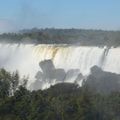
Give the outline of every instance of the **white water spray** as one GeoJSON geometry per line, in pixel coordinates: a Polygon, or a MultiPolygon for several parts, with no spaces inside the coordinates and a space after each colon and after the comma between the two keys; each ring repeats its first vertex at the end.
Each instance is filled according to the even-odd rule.
{"type": "Polygon", "coordinates": [[[12,71],[17,70],[20,72],[20,75],[29,75],[30,79],[30,83],[34,81],[35,80],[34,78],[37,72],[40,71],[39,62],[50,59],[52,60],[55,67],[56,68],[61,68],[67,71],[71,69],[79,69],[82,74],[84,75],[89,73],[92,66],[96,65],[100,67],[102,67],[103,70],[112,72],[120,74],[120,48],[112,48],[108,50],[105,48],[94,47],[78,46],[57,45],[35,45],[27,44],[29,45],[19,44],[21,45],[15,44],[0,44],[0,65],[1,69],[3,67],[8,70],[12,71]]]}

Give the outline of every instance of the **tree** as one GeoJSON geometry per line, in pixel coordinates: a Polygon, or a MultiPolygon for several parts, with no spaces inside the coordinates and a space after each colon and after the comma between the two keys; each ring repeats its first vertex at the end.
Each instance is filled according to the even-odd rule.
{"type": "Polygon", "coordinates": [[[5,71],[5,69],[1,69],[0,72],[0,99],[4,99],[8,96],[9,96],[10,89],[10,85],[11,75],[9,72],[5,71]]]}

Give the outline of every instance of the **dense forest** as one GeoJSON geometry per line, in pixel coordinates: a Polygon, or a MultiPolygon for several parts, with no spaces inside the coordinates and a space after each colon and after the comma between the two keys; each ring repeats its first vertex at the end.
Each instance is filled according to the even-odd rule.
{"type": "Polygon", "coordinates": [[[12,73],[9,72],[4,69],[0,69],[0,120],[120,120],[120,92],[116,91],[108,93],[102,93],[95,90],[91,90],[91,89],[88,84],[84,83],[85,84],[81,87],[80,88],[77,84],[67,83],[60,83],[50,87],[50,88],[43,90],[31,91],[26,88],[28,78],[24,77],[20,78],[19,74],[17,71],[12,73]]]}
{"type": "Polygon", "coordinates": [[[6,41],[8,43],[25,43],[42,44],[70,44],[75,45],[92,46],[107,46],[111,47],[112,46],[116,47],[120,46],[120,31],[109,31],[97,30],[93,30],[75,29],[58,29],[50,28],[42,29],[32,28],[34,29],[26,30],[22,30],[16,33],[5,33],[0,35],[0,42],[4,42],[6,41]]]}

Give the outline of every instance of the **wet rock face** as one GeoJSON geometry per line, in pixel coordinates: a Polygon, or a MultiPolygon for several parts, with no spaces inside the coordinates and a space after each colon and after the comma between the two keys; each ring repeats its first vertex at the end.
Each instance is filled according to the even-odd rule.
{"type": "Polygon", "coordinates": [[[31,85],[33,90],[36,90],[50,87],[50,85],[54,85],[53,84],[66,82],[77,83],[81,82],[83,86],[88,86],[93,90],[97,92],[102,93],[108,94],[108,93],[116,91],[120,91],[120,75],[118,74],[113,73],[104,71],[99,67],[97,66],[93,66],[90,70],[90,75],[89,75],[86,77],[81,74],[79,69],[69,69],[68,71],[64,71],[66,70],[60,68],[56,68],[53,63],[52,60],[48,59],[50,60],[45,60],[39,63],[39,66],[41,70],[37,72],[36,76],[35,77],[36,79],[34,83],[32,84],[31,85]],[[82,82],[83,81],[85,82],[82,82]]]}
{"type": "Polygon", "coordinates": [[[104,71],[100,68],[96,66],[95,66],[91,68],[91,73],[87,78],[84,84],[85,85],[86,85],[95,90],[98,92],[103,93],[108,93],[118,91],[120,91],[120,75],[118,74],[113,73],[109,72],[106,72],[104,71]]]}
{"type": "Polygon", "coordinates": [[[49,84],[50,85],[56,83],[63,82],[67,82],[65,81],[69,82],[71,80],[75,81],[73,82],[78,82],[83,77],[81,73],[80,74],[79,69],[71,69],[66,72],[65,71],[64,69],[56,68],[55,67],[52,61],[53,60],[47,60],[40,62],[39,65],[41,69],[41,71],[38,71],[35,77],[36,79],[36,80],[32,85],[34,90],[41,89],[45,84],[49,84]]]}
{"type": "Polygon", "coordinates": [[[66,82],[77,83],[81,82],[84,78],[85,80],[86,81],[82,82],[82,85],[87,86],[89,86],[91,89],[97,91],[95,92],[106,93],[104,94],[109,93],[112,91],[120,91],[120,75],[118,74],[113,73],[104,71],[100,68],[97,66],[93,66],[91,69],[91,74],[86,77],[81,74],[79,69],[71,69],[65,72],[65,70],[64,69],[56,68],[55,67],[52,61],[53,60],[45,60],[39,63],[39,64],[41,71],[38,71],[35,77],[36,78],[35,82],[31,85],[32,87],[32,89],[36,90],[46,88],[53,84],[66,82]]]}
{"type": "Polygon", "coordinates": [[[59,82],[64,82],[64,81],[66,74],[64,70],[65,69],[56,69],[52,61],[50,60],[46,60],[41,62],[40,61],[39,65],[41,69],[41,71],[38,71],[35,77],[36,79],[36,80],[33,85],[33,89],[35,90],[40,89],[46,84],[52,84],[54,81],[59,82]]]}
{"type": "Polygon", "coordinates": [[[48,72],[55,70],[55,68],[52,61],[50,60],[43,60],[45,61],[41,61],[39,64],[39,65],[42,70],[42,72],[46,73],[50,73],[48,72]]]}
{"type": "Polygon", "coordinates": [[[54,66],[52,61],[50,60],[46,60],[41,62],[39,63],[41,64],[39,64],[42,71],[42,74],[43,78],[48,79],[50,83],[51,82],[53,82],[50,80],[54,80],[54,79],[58,81],[63,81],[65,77],[66,73],[65,73],[64,69],[56,69],[55,66],[54,66]]]}

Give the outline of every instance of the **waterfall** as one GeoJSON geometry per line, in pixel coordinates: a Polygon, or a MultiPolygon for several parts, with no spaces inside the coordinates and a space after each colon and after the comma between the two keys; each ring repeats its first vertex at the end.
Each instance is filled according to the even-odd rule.
{"type": "MultiPolygon", "coordinates": [[[[41,61],[48,60],[48,59],[52,61],[55,68],[58,69],[64,69],[65,73],[66,72],[70,70],[78,70],[84,75],[88,74],[90,72],[90,68],[95,65],[96,65],[102,68],[103,70],[108,71],[115,73],[120,73],[120,52],[119,54],[120,48],[108,48],[110,49],[97,47],[82,46],[54,45],[41,45],[26,44],[28,45],[20,44],[0,44],[0,65],[1,69],[2,67],[8,70],[13,71],[18,70],[20,73],[20,75],[29,75],[30,79],[30,83],[34,81],[36,73],[39,71],[41,71],[39,64],[41,61]]],[[[67,77],[71,78],[68,76],[67,76],[67,77]]]]}

